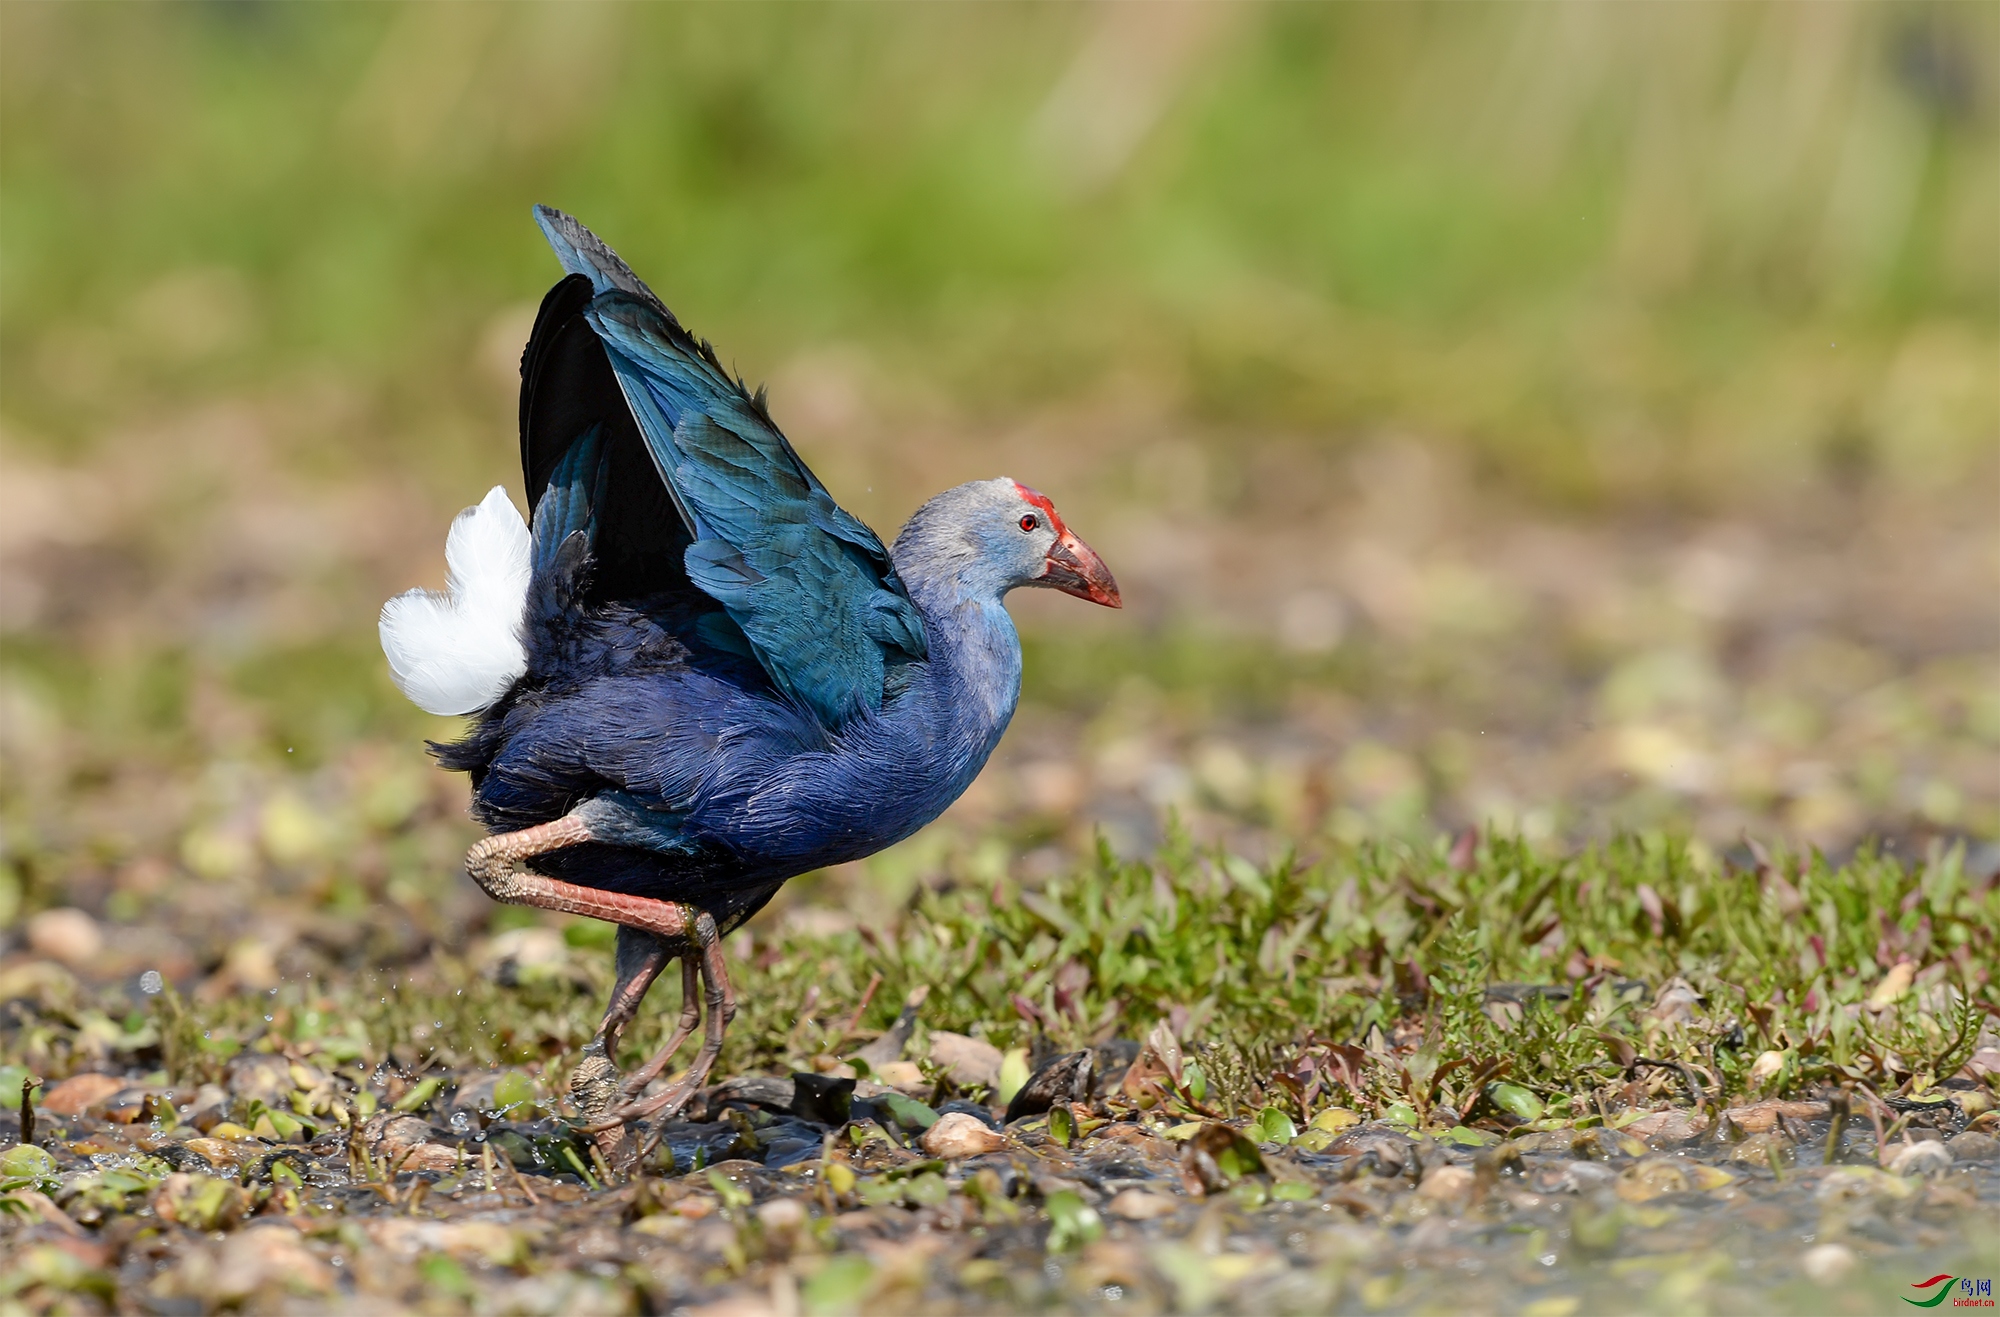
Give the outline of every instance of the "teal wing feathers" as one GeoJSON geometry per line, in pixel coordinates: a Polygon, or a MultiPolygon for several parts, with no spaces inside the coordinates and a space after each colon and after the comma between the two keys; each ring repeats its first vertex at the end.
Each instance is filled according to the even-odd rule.
{"type": "Polygon", "coordinates": [[[772,421],[762,401],[736,382],[610,250],[579,224],[558,212],[537,207],[537,218],[567,270],[590,277],[596,294],[585,316],[599,337],[662,481],[694,539],[684,558],[691,583],[721,604],[749,641],[758,661],[780,689],[834,728],[881,704],[885,680],[896,666],[926,657],[925,629],[878,536],[834,501],[772,421]]]}

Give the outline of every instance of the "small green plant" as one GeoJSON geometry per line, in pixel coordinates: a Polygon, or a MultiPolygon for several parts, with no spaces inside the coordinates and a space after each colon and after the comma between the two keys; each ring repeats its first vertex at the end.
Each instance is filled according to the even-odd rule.
{"type": "MultiPolygon", "coordinates": [[[[729,1038],[724,1070],[802,1070],[846,1032],[875,974],[882,980],[855,1027],[883,1028],[914,986],[930,985],[923,1026],[983,1036],[1004,1052],[996,1095],[1004,1101],[1027,1080],[1031,1051],[1160,1036],[1175,1056],[1170,1098],[1182,1116],[1250,1115],[1275,1104],[1302,1123],[1331,1102],[1427,1122],[1434,1110],[1528,1119],[1524,1091],[1557,1119],[1590,1114],[1572,1103],[1611,1083],[1644,1078],[1661,1095],[1717,1100],[1841,1081],[1881,1093],[1940,1082],[1962,1066],[1986,1013],[2000,1008],[2000,887],[1971,884],[1954,849],[1912,864],[1865,851],[1837,868],[1819,857],[1774,856],[1762,871],[1700,870],[1675,845],[1628,838],[1564,857],[1496,838],[1465,868],[1453,868],[1442,851],[1387,842],[1334,848],[1311,866],[1287,858],[1261,868],[1174,838],[1148,861],[1122,861],[1103,848],[1037,889],[1006,882],[923,887],[889,926],[776,941],[738,969],[742,1016],[729,1038]],[[1654,1010],[1654,997],[1672,979],[1686,985],[1684,1011],[1654,1010]],[[1751,1072],[1766,1052],[1790,1058],[1780,1071],[1751,1072]],[[1909,961],[1893,982],[1877,954],[1909,961]],[[1673,912],[1656,935],[1647,905],[1673,912]],[[1504,1000],[1487,998],[1493,983],[1516,985],[1504,1000]]],[[[496,1090],[496,1104],[519,1112],[536,1091],[561,1090],[562,1068],[591,1035],[609,967],[587,961],[593,985],[534,983],[510,988],[446,956],[395,981],[367,976],[194,1005],[166,991],[154,1003],[165,1070],[179,1082],[219,1076],[226,1056],[247,1045],[280,1050],[322,1068],[360,1115],[392,1100],[375,1068],[394,1058],[398,1066],[542,1068],[539,1090],[524,1075],[496,1090]]],[[[51,1007],[23,1027],[25,1043],[57,1057],[82,1027],[76,1007],[51,1007]]],[[[627,1032],[626,1051],[650,1052],[673,1022],[671,1003],[654,1003],[627,1032]]],[[[440,1093],[436,1076],[406,1073],[393,1105],[416,1110],[440,1093]]]]}

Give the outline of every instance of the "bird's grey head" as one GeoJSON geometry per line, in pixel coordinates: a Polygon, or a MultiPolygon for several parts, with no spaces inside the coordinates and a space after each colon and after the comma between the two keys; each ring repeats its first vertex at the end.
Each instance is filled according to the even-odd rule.
{"type": "Polygon", "coordinates": [[[1116,581],[1099,556],[1069,530],[1047,497],[1007,477],[959,485],[934,497],[914,513],[897,538],[891,554],[897,570],[914,593],[923,596],[941,588],[960,599],[998,598],[1018,586],[1054,588],[1108,607],[1122,606],[1116,581]]]}

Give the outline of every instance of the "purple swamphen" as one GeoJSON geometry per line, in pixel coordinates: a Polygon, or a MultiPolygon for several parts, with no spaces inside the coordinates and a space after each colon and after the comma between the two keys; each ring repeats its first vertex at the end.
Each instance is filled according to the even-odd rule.
{"type": "Polygon", "coordinates": [[[571,1083],[574,1096],[601,1135],[648,1116],[673,1116],[707,1079],[735,1006],[719,942],[795,875],[877,852],[929,823],[965,790],[997,744],[1017,704],[1023,656],[1003,598],[1014,587],[1045,586],[1118,608],[1119,589],[1100,557],[1068,530],[1047,497],[1006,477],[966,484],[933,497],[911,516],[891,548],[834,501],[774,424],[761,393],[747,391],[608,247],[570,216],[538,206],[536,219],[568,273],[545,297],[521,363],[520,447],[532,532],[500,487],[454,521],[447,541],[448,593],[408,592],[383,607],[380,637],[398,686],[430,713],[475,715],[463,740],[431,747],[442,766],[471,774],[474,817],[492,833],[466,855],[467,872],[493,898],[617,923],[616,982],[606,1014],[571,1083]],[[667,1046],[622,1081],[612,1061],[618,1039],[658,974],[680,959],[685,1003],[667,1046]],[[700,1023],[706,1006],[704,1042],[683,1078],[652,1097],[644,1093],[700,1023]]]}

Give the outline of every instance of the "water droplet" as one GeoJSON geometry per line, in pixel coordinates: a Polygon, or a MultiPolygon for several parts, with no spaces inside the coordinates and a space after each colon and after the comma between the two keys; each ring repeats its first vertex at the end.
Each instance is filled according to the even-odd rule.
{"type": "Polygon", "coordinates": [[[142,992],[149,996],[158,994],[164,989],[164,978],[158,970],[148,970],[142,974],[139,980],[139,985],[142,992]]]}

